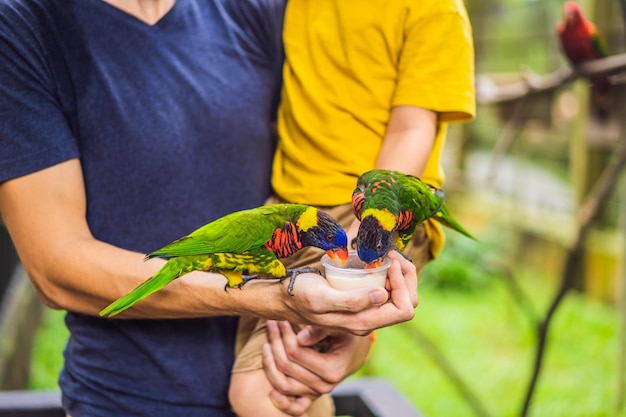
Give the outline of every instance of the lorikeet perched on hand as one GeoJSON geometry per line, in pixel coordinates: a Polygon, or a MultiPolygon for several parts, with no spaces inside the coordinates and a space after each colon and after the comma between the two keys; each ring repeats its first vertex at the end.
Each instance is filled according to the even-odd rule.
{"type": "Polygon", "coordinates": [[[258,273],[264,273],[277,278],[286,278],[289,274],[291,278],[287,291],[292,294],[295,277],[302,272],[320,272],[313,268],[306,268],[287,270],[279,259],[292,255],[304,247],[311,246],[325,250],[332,259],[340,258],[344,263],[348,258],[347,237],[345,232],[335,219],[325,212],[309,206],[296,204],[275,204],[231,213],[203,226],[186,236],[166,246],[147,255],[146,259],[157,257],[168,257],[168,261],[156,274],[116,301],[100,312],[100,316],[113,316],[132,306],[138,301],[159,290],[172,281],[194,270],[211,271],[220,273],[228,279],[225,288],[239,288],[252,279],[258,278],[258,273]]]}
{"type": "MultiPolygon", "coordinates": [[[[575,66],[588,61],[607,57],[608,53],[605,41],[593,23],[585,18],[581,8],[576,2],[570,1],[566,1],[563,6],[563,20],[557,23],[557,34],[560,42],[561,48],[571,64],[575,66]]],[[[610,102],[609,93],[611,88],[611,84],[609,78],[605,76],[592,78],[592,100],[598,111],[600,116],[606,115],[610,106],[610,102]]]]}
{"type": "Polygon", "coordinates": [[[388,252],[395,247],[402,252],[413,235],[417,226],[427,219],[432,218],[449,227],[473,239],[476,239],[452,217],[444,205],[446,196],[443,191],[423,182],[417,177],[394,171],[374,169],[361,175],[352,196],[352,205],[355,216],[361,221],[356,240],[358,257],[370,267],[377,267],[388,252]],[[394,243],[394,234],[398,235],[394,243]]]}

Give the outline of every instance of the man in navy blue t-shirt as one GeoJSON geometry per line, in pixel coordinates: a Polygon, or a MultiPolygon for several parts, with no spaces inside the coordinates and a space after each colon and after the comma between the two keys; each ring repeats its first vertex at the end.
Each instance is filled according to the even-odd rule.
{"type": "MultiPolygon", "coordinates": [[[[263,204],[270,193],[270,168],[274,146],[272,123],[278,99],[282,58],[281,31],[285,0],[0,0],[0,210],[24,265],[46,305],[67,310],[66,323],[70,331],[60,383],[64,406],[71,416],[232,416],[227,395],[238,315],[244,314],[325,326],[346,331],[346,337],[356,346],[370,330],[412,318],[417,296],[413,271],[392,267],[392,297],[379,288],[345,293],[333,290],[317,274],[298,281],[293,298],[288,295],[285,286],[271,281],[247,286],[241,291],[224,291],[224,277],[204,272],[191,273],[114,319],[99,319],[97,312],[156,272],[165,261],[158,259],[143,262],[143,255],[225,214],[263,204]]],[[[297,414],[290,405],[312,388],[295,382],[276,403],[286,412],[297,414]]],[[[301,380],[324,379],[323,370],[307,363],[307,378],[267,370],[273,376],[301,380]]],[[[351,360],[347,355],[327,355],[337,368],[351,360]]]]}

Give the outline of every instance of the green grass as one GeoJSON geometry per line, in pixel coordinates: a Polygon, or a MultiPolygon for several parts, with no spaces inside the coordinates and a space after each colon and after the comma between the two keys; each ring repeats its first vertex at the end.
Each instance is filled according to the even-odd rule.
{"type": "MultiPolygon", "coordinates": [[[[441,258],[427,267],[420,283],[420,300],[415,319],[409,323],[379,330],[377,343],[366,366],[357,374],[387,378],[427,417],[468,417],[476,415],[414,334],[418,332],[434,342],[493,417],[518,416],[530,372],[535,340],[534,332],[528,318],[516,305],[501,278],[488,272],[477,260],[475,250],[461,238],[457,239],[451,237],[441,258]]],[[[529,417],[557,416],[580,417],[626,417],[626,412],[616,412],[618,351],[618,316],[614,308],[571,292],[556,314],[551,331],[543,370],[529,417]]],[[[67,337],[61,312],[47,311],[36,341],[32,371],[31,389],[56,388],[62,359],[61,352],[67,337]]],[[[554,290],[555,283],[534,273],[524,273],[521,285],[533,301],[538,312],[543,312],[554,290]]]]}
{"type": "MultiPolygon", "coordinates": [[[[529,376],[535,340],[527,319],[514,306],[504,286],[495,283],[478,294],[442,292],[430,289],[420,290],[420,302],[415,319],[408,325],[379,330],[377,343],[369,361],[362,373],[389,378],[426,416],[447,416],[462,417],[475,415],[427,352],[409,334],[415,328],[435,342],[492,416],[504,417],[518,415],[529,376]]],[[[626,415],[615,412],[618,348],[616,315],[613,309],[571,294],[556,315],[553,325],[543,372],[530,416],[612,416],[626,415]]],[[[536,291],[545,291],[545,285],[536,285],[536,291]]]]}

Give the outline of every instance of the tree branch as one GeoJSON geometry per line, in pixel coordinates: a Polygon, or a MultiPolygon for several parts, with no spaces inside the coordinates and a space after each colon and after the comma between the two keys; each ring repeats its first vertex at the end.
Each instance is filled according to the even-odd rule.
{"type": "Polygon", "coordinates": [[[525,97],[556,90],[580,77],[592,77],[604,75],[614,75],[622,73],[626,70],[626,53],[584,63],[576,67],[564,67],[544,75],[535,74],[528,70],[523,71],[520,81],[497,86],[488,75],[478,75],[477,80],[477,103],[482,104],[496,104],[519,100],[525,97]]]}
{"type": "Polygon", "coordinates": [[[578,262],[582,255],[585,240],[593,220],[606,200],[610,195],[618,181],[621,173],[626,165],[626,142],[624,137],[618,147],[611,164],[607,166],[580,208],[578,212],[578,230],[576,238],[569,249],[566,258],[561,278],[561,283],[542,321],[538,323],[537,328],[538,340],[535,355],[534,367],[520,415],[524,417],[527,415],[542,365],[549,327],[556,311],[567,293],[572,287],[578,262]]]}

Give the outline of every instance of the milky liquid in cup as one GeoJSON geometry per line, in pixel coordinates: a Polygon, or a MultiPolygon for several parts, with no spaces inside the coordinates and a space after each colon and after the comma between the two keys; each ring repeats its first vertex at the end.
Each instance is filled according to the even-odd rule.
{"type": "Polygon", "coordinates": [[[340,267],[340,261],[335,262],[326,255],[322,256],[321,263],[325,270],[326,279],[333,288],[341,290],[346,290],[360,287],[373,286],[384,287],[387,270],[391,264],[391,260],[386,257],[380,267],[369,269],[364,269],[365,263],[359,259],[356,251],[350,251],[348,259],[344,265],[340,267]]]}

